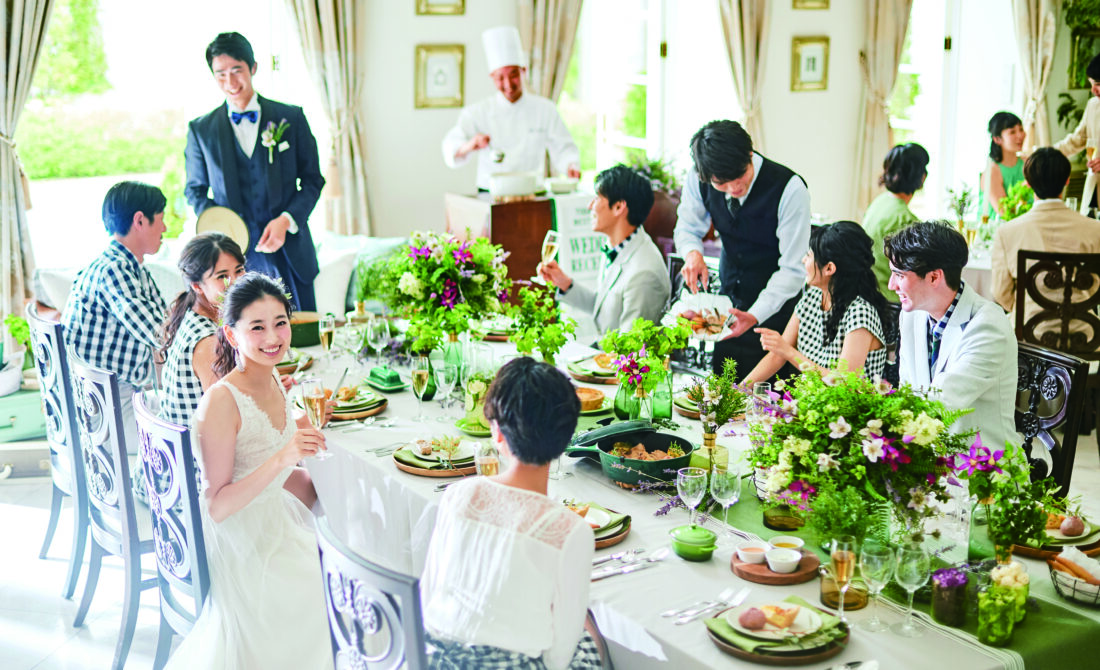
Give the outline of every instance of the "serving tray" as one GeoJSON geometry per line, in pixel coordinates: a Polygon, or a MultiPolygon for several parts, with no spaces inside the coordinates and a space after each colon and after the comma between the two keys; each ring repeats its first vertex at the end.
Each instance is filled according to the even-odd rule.
{"type": "Polygon", "coordinates": [[[803,583],[809,581],[817,576],[820,559],[811,551],[802,549],[802,558],[794,572],[790,573],[778,573],[771,571],[766,562],[758,563],[748,563],[740,560],[735,551],[731,558],[731,569],[733,573],[744,580],[767,585],[790,585],[803,583]]]}

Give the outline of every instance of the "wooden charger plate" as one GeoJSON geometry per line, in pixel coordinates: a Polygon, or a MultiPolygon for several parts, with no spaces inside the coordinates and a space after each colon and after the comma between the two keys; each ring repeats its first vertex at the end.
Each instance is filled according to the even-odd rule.
{"type": "Polygon", "coordinates": [[[447,478],[471,476],[476,474],[476,467],[472,462],[469,466],[452,469],[430,469],[411,466],[401,462],[394,458],[393,462],[398,469],[411,474],[428,477],[437,478],[447,478]]]}
{"type": "Polygon", "coordinates": [[[796,570],[791,573],[777,573],[772,571],[765,562],[756,564],[744,562],[739,559],[735,551],[731,558],[731,569],[734,574],[747,581],[768,585],[790,585],[803,583],[817,577],[820,560],[812,551],[803,549],[802,558],[796,570]]]}
{"type": "MultiPolygon", "coordinates": [[[[1013,544],[1013,554],[1044,560],[1048,560],[1056,558],[1061,552],[1063,547],[1072,545],[1046,545],[1043,547],[1037,548],[1025,545],[1013,544]]],[[[1100,556],[1100,539],[1092,543],[1084,545],[1074,545],[1079,550],[1088,556],[1093,557],[1100,556]]]]}
{"type": "Polygon", "coordinates": [[[676,412],[681,415],[687,418],[692,419],[698,420],[700,417],[700,412],[697,410],[691,410],[684,408],[677,404],[673,403],[673,407],[676,412]]]}
{"type": "Polygon", "coordinates": [[[385,410],[388,405],[388,400],[384,399],[380,405],[357,412],[351,413],[333,413],[332,420],[337,421],[357,420],[375,415],[385,410]]]}
{"type": "Polygon", "coordinates": [[[624,521],[620,529],[611,535],[595,540],[595,549],[601,549],[613,546],[622,542],[630,532],[631,520],[624,521]]]}
{"type": "Polygon", "coordinates": [[[613,375],[609,376],[605,376],[589,375],[577,372],[567,367],[568,374],[576,380],[582,382],[595,384],[616,385],[618,384],[617,376],[613,375]]]}
{"type": "Polygon", "coordinates": [[[488,342],[507,342],[509,339],[509,334],[494,333],[490,333],[483,336],[482,340],[488,342]]]}
{"type": "MultiPolygon", "coordinates": [[[[279,374],[291,374],[298,370],[297,365],[297,360],[279,364],[276,367],[279,374]]],[[[304,363],[299,371],[303,371],[310,368],[314,361],[314,357],[310,355],[306,354],[306,362],[304,363]]]]}
{"type": "MultiPolygon", "coordinates": [[[[844,636],[822,647],[807,650],[803,652],[797,651],[768,653],[750,652],[739,648],[728,643],[720,638],[707,628],[707,634],[711,641],[722,651],[733,656],[759,664],[774,666],[790,666],[805,665],[826,660],[835,656],[845,649],[850,639],[850,630],[846,624],[842,622],[837,625],[843,628],[844,636]]],[[[715,616],[724,616],[724,612],[715,616]]]]}

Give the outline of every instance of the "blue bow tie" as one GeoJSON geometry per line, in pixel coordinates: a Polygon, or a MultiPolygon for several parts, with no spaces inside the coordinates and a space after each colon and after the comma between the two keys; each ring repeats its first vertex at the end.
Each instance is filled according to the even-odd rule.
{"type": "Polygon", "coordinates": [[[231,119],[234,124],[239,124],[243,118],[247,118],[250,122],[255,123],[258,119],[258,112],[254,110],[246,111],[242,113],[233,111],[231,114],[231,119]]]}

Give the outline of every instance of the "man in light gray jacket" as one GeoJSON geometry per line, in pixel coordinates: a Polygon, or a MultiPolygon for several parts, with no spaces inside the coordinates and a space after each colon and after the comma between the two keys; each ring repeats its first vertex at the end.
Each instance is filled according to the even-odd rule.
{"type": "Polygon", "coordinates": [[[953,431],[978,430],[984,444],[992,448],[1001,447],[1008,441],[1015,445],[1022,444],[1014,423],[1014,408],[1017,385],[1017,343],[1010,320],[998,305],[980,296],[961,280],[961,272],[968,259],[966,240],[946,222],[917,222],[886,238],[883,249],[891,268],[890,289],[896,292],[901,301],[899,362],[901,381],[916,388],[935,389],[934,395],[950,409],[974,409],[954,424],[953,431]]]}
{"type": "Polygon", "coordinates": [[[588,206],[592,213],[593,231],[606,235],[608,240],[604,250],[606,259],[595,287],[576,284],[554,260],[539,265],[539,275],[557,288],[559,301],[591,313],[600,336],[609,331],[628,327],[640,316],[656,323],[661,318],[664,306],[670,294],[670,282],[666,266],[659,250],[642,227],[654,202],[651,184],[645,177],[621,163],[602,172],[597,177],[595,186],[596,196],[588,206]]]}

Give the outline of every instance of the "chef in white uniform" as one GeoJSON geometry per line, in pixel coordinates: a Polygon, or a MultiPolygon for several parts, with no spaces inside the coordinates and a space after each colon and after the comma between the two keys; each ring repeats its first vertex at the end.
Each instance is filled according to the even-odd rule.
{"type": "Polygon", "coordinates": [[[444,161],[451,168],[461,167],[475,154],[478,162],[477,188],[488,191],[491,174],[499,172],[532,172],[544,177],[545,154],[549,152],[551,169],[555,174],[579,177],[579,151],[552,100],[523,91],[523,79],[526,73],[526,61],[518,30],[513,26],[501,26],[486,30],[482,36],[490,73],[497,94],[463,109],[456,125],[443,137],[442,148],[444,161]]]}

